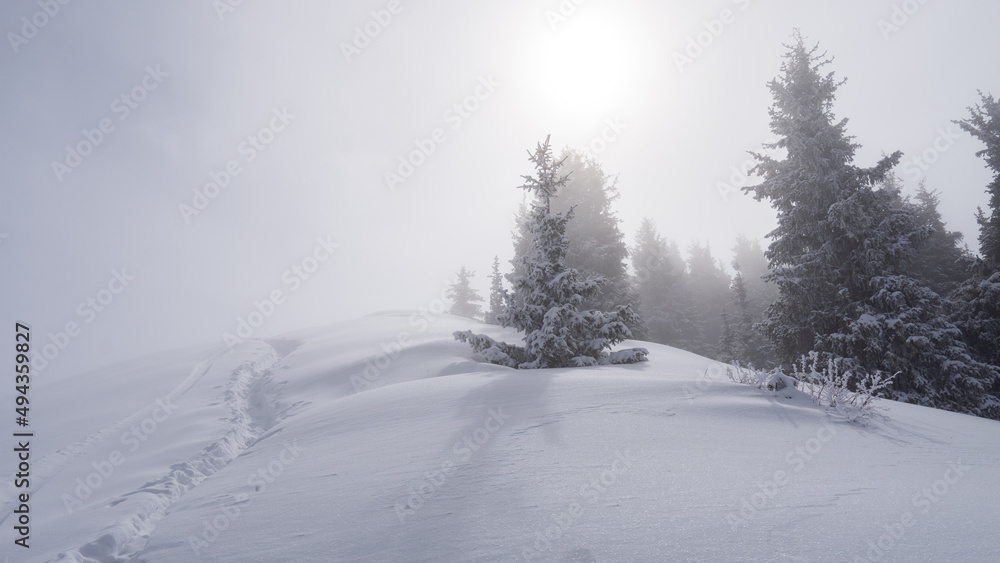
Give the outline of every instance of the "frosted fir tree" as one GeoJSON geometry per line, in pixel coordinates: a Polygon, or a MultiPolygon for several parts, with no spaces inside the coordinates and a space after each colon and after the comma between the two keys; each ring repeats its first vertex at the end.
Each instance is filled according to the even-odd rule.
{"type": "Polygon", "coordinates": [[[765,179],[759,185],[746,188],[758,199],[768,199],[777,212],[778,227],[767,236],[773,239],[767,254],[772,269],[767,278],[779,287],[779,295],[762,324],[786,366],[802,356],[817,352],[823,361],[833,361],[856,380],[881,372],[896,377],[889,395],[900,400],[992,417],[996,400],[989,392],[997,377],[997,369],[972,357],[959,329],[944,318],[944,304],[938,295],[914,279],[907,268],[916,247],[928,238],[931,228],[919,225],[910,209],[899,205],[899,192],[884,187],[886,176],[902,156],[898,151],[869,169],[852,164],[857,146],[846,133],[846,120],[834,121],[832,107],[839,81],[819,71],[831,61],[806,46],[797,31],[782,66],[782,76],[769,84],[775,101],[771,109],[771,129],[780,139],[770,147],[786,151],[784,160],[755,154],[758,164],[753,172],[765,179]]]}
{"type": "Polygon", "coordinates": [[[976,216],[980,227],[980,252],[988,268],[994,273],[1000,271],[1000,102],[991,95],[980,92],[981,104],[969,108],[970,118],[956,122],[961,128],[983,142],[987,147],[976,154],[986,161],[986,165],[994,174],[993,180],[987,187],[989,211],[988,215],[980,208],[976,216]]]}
{"type": "MultiPolygon", "coordinates": [[[[971,278],[960,287],[955,296],[958,307],[953,319],[963,331],[977,358],[996,366],[1000,366],[1000,102],[990,95],[980,93],[983,103],[969,109],[971,117],[957,123],[987,146],[976,154],[983,158],[995,176],[987,188],[989,196],[989,215],[979,208],[977,216],[980,227],[980,258],[973,265],[971,278]]],[[[993,396],[1000,397],[1000,377],[993,382],[991,390],[993,396]]],[[[999,412],[992,418],[1000,418],[999,412]]]]}
{"type": "Polygon", "coordinates": [[[617,311],[579,310],[581,303],[600,289],[602,281],[599,277],[583,279],[577,270],[565,267],[568,240],[565,234],[567,222],[573,217],[573,209],[561,214],[551,212],[551,201],[566,182],[566,177],[559,174],[561,162],[553,160],[548,136],[529,157],[536,167],[536,176],[524,176],[525,182],[521,187],[534,195],[534,201],[526,219],[528,251],[520,260],[522,274],[513,279],[513,294],[508,296],[505,311],[497,317],[501,325],[513,327],[524,334],[524,346],[515,346],[467,331],[453,334],[457,340],[469,343],[473,349],[489,362],[521,369],[531,369],[582,366],[616,363],[633,363],[645,360],[648,353],[646,349],[636,348],[608,353],[613,346],[631,337],[627,324],[634,320],[635,315],[629,306],[620,307],[617,311]]]}
{"type": "Polygon", "coordinates": [[[445,296],[453,301],[449,314],[477,319],[482,316],[481,306],[477,304],[484,300],[475,289],[471,287],[470,280],[475,276],[475,272],[469,271],[463,266],[459,271],[455,282],[450,285],[446,291],[445,296]]]}
{"type": "Polygon", "coordinates": [[[484,322],[488,324],[499,324],[498,316],[504,312],[506,291],[503,286],[503,275],[500,273],[498,256],[495,256],[491,275],[490,306],[489,310],[486,312],[484,322]]]}

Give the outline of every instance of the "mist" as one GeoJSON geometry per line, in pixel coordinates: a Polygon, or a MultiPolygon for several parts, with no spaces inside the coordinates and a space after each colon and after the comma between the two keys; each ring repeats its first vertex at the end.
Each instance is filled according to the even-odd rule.
{"type": "Polygon", "coordinates": [[[975,154],[982,146],[954,125],[979,98],[977,91],[1000,93],[1000,4],[993,2],[722,0],[714,2],[590,1],[504,2],[215,2],[4,2],[0,14],[7,43],[0,51],[2,72],[0,158],[5,174],[0,222],[0,259],[4,266],[2,318],[31,325],[46,353],[45,375],[72,375],[147,353],[197,345],[221,345],[246,322],[255,338],[347,320],[379,311],[432,309],[462,265],[478,273],[473,283],[485,294],[494,255],[508,268],[515,212],[525,196],[517,187],[532,170],[526,151],[551,134],[554,148],[588,151],[619,184],[615,208],[628,244],[645,216],[682,249],[699,240],[726,263],[738,234],[762,241],[775,224],[772,208],[741,192],[750,155],[769,140],[769,88],[795,28],[835,58],[830,68],[844,79],[834,110],[861,146],[856,161],[864,167],[899,149],[905,194],[922,180],[940,194],[942,218],[976,250],[976,206],[986,207],[989,172],[975,154]]]}

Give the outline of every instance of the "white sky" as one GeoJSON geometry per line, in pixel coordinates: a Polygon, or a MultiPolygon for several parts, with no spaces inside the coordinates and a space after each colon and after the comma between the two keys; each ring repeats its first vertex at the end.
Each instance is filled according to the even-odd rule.
{"type": "MultiPolygon", "coordinates": [[[[849,81],[839,92],[836,110],[862,145],[857,163],[870,166],[883,152],[905,151],[904,161],[922,153],[978,100],[976,89],[1000,95],[1000,3],[989,1],[928,1],[886,37],[878,24],[908,2],[862,0],[801,2],[790,0],[689,1],[585,0],[553,28],[548,14],[573,1],[400,2],[390,22],[347,62],[343,49],[389,2],[246,1],[220,18],[210,1],[164,2],[71,2],[49,18],[34,0],[0,3],[0,28],[8,41],[0,49],[1,166],[5,172],[0,210],[0,261],[3,269],[1,319],[31,323],[39,348],[70,321],[82,327],[45,370],[69,374],[160,349],[218,341],[276,288],[287,297],[253,336],[339,321],[380,310],[428,308],[460,265],[473,268],[484,294],[493,254],[510,259],[511,214],[521,200],[520,175],[532,173],[525,152],[551,132],[555,148],[585,146],[613,121],[622,125],[599,158],[608,174],[620,174],[618,212],[629,240],[646,214],[684,248],[693,239],[705,240],[725,260],[738,232],[761,239],[774,222],[770,207],[741,194],[724,200],[716,189],[768,136],[769,82],[776,74],[794,26],[837,58],[831,69],[849,81]],[[178,208],[233,159],[241,171],[205,209],[185,223],[178,208]],[[404,182],[390,191],[384,174],[438,129],[441,141],[404,182]],[[114,127],[76,168],[58,178],[52,167],[105,119],[114,127]],[[340,245],[296,291],[281,275],[313,254],[318,236],[340,245]],[[680,72],[673,57],[726,8],[733,13],[701,54],[680,72]],[[285,108],[293,118],[251,162],[244,142],[285,108]],[[100,292],[121,268],[135,279],[96,315],[77,308],[100,292]],[[144,99],[128,110],[115,99],[133,90],[144,99]],[[479,93],[466,117],[448,111],[479,93]],[[33,35],[22,18],[44,22],[33,35]],[[148,67],[166,74],[147,78],[148,67]]],[[[975,156],[978,142],[959,132],[926,173],[928,186],[941,191],[943,218],[977,248],[974,208],[985,203],[989,173],[975,156]]],[[[911,189],[920,176],[899,171],[911,189]]]]}

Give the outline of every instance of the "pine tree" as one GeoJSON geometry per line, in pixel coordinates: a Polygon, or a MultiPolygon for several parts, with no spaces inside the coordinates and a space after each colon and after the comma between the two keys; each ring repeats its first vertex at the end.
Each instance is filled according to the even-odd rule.
{"type": "Polygon", "coordinates": [[[687,289],[685,266],[675,243],[668,241],[658,234],[655,223],[647,217],[643,219],[635,238],[635,245],[630,253],[634,274],[632,283],[639,303],[641,315],[645,324],[649,341],[666,344],[684,349],[693,350],[701,339],[692,320],[690,293],[687,289]]]}
{"type": "Polygon", "coordinates": [[[491,278],[490,307],[485,315],[484,322],[488,324],[499,324],[498,316],[504,311],[505,297],[507,293],[503,286],[503,277],[500,272],[498,255],[494,257],[493,268],[491,278]]]}
{"type": "Polygon", "coordinates": [[[483,299],[475,289],[470,286],[470,279],[474,277],[475,273],[467,270],[463,265],[460,269],[457,275],[456,281],[451,284],[446,291],[446,297],[452,300],[453,304],[449,310],[449,314],[466,317],[474,319],[479,319],[482,315],[481,307],[476,303],[483,302],[483,299]]]}
{"type": "Polygon", "coordinates": [[[858,377],[879,372],[896,374],[891,395],[901,400],[987,416],[996,401],[985,392],[998,375],[996,369],[972,358],[957,327],[942,318],[943,305],[939,296],[909,275],[908,267],[916,246],[926,240],[932,229],[919,226],[911,210],[898,206],[899,192],[884,186],[884,180],[901,156],[897,151],[871,168],[859,168],[852,163],[857,146],[846,133],[846,119],[835,123],[832,108],[839,82],[819,70],[831,62],[817,53],[818,47],[807,49],[798,31],[782,66],[782,76],[769,83],[775,102],[771,110],[771,129],[780,139],[767,147],[785,150],[784,160],[757,154],[754,173],[764,178],[760,185],[747,187],[758,200],[768,199],[777,212],[778,227],[768,235],[773,240],[767,252],[772,272],[766,278],[778,284],[779,296],[762,324],[786,366],[813,350],[858,377]]]}
{"type": "Polygon", "coordinates": [[[668,258],[666,241],[656,231],[655,225],[650,218],[644,218],[636,235],[635,246],[631,253],[632,264],[634,272],[633,286],[639,302],[640,314],[645,324],[647,340],[666,344],[670,341],[672,329],[668,311],[670,300],[670,291],[675,282],[676,275],[668,258]]]}
{"type": "MultiPolygon", "coordinates": [[[[585,277],[598,277],[604,280],[599,290],[584,298],[581,308],[588,309],[613,310],[620,306],[629,305],[638,313],[638,297],[630,285],[627,270],[628,249],[619,227],[620,222],[613,209],[613,202],[619,198],[616,179],[607,175],[595,160],[574,150],[566,149],[561,156],[562,170],[568,181],[559,187],[557,196],[551,200],[552,212],[566,213],[572,208],[574,219],[566,224],[567,245],[566,266],[577,270],[585,277]]],[[[523,204],[515,218],[518,227],[514,235],[513,271],[507,278],[512,282],[518,276],[524,275],[520,265],[528,250],[526,225],[529,209],[523,204]]],[[[641,315],[637,314],[628,328],[638,337],[645,336],[641,315]]]]}
{"type": "MultiPolygon", "coordinates": [[[[514,256],[510,261],[511,267],[511,271],[504,276],[509,283],[513,284],[514,280],[526,274],[523,268],[523,258],[527,255],[531,238],[531,234],[529,231],[529,211],[530,207],[528,201],[529,194],[525,192],[525,199],[519,206],[518,211],[514,214],[515,230],[511,233],[512,237],[514,256]]],[[[512,297],[519,305],[523,305],[523,297],[519,295],[513,295],[512,297]]]]}
{"type": "Polygon", "coordinates": [[[925,185],[925,181],[921,180],[915,195],[915,201],[911,201],[907,197],[902,203],[910,207],[918,224],[933,230],[918,247],[909,269],[920,280],[939,295],[945,297],[950,295],[968,278],[968,268],[973,258],[961,244],[963,237],[962,233],[948,230],[938,210],[939,198],[937,192],[928,190],[925,185]]]}
{"type": "Polygon", "coordinates": [[[956,122],[961,128],[985,144],[986,148],[976,153],[986,161],[986,165],[994,174],[993,181],[986,187],[989,198],[989,212],[988,216],[980,207],[976,216],[980,227],[980,252],[988,267],[994,272],[1000,271],[1000,102],[991,95],[980,92],[981,104],[969,108],[970,118],[956,122]]]}
{"type": "Polygon", "coordinates": [[[527,254],[521,258],[522,275],[513,279],[513,296],[508,299],[505,312],[497,317],[502,326],[511,326],[524,333],[524,347],[513,346],[469,331],[455,333],[456,339],[468,343],[488,361],[522,369],[529,369],[594,365],[601,363],[632,363],[644,360],[648,351],[639,348],[608,353],[612,346],[631,337],[627,323],[633,320],[634,314],[629,306],[624,306],[612,313],[590,310],[580,311],[579,306],[599,289],[602,280],[598,278],[583,279],[577,270],[566,267],[567,239],[565,233],[567,224],[574,214],[572,208],[565,213],[552,213],[551,202],[567,179],[558,172],[562,162],[553,160],[548,138],[529,155],[536,168],[536,176],[524,176],[525,182],[521,187],[534,194],[535,200],[527,219],[529,241],[527,254]]]}
{"type": "Polygon", "coordinates": [[[759,320],[754,317],[752,302],[750,298],[740,264],[734,261],[736,273],[731,284],[730,313],[723,311],[723,330],[719,345],[719,360],[728,363],[738,362],[744,366],[751,365],[757,368],[769,368],[774,366],[773,353],[770,344],[755,324],[759,320]]]}
{"type": "Polygon", "coordinates": [[[833,123],[832,103],[839,84],[830,73],[821,77],[819,70],[830,62],[817,55],[818,47],[807,49],[796,29],[794,45],[790,46],[781,68],[783,75],[769,84],[775,103],[770,110],[772,131],[780,138],[767,148],[787,151],[787,157],[780,161],[766,155],[754,153],[757,164],[753,172],[765,179],[763,183],[746,188],[757,200],[768,199],[777,212],[778,227],[767,235],[772,241],[766,254],[772,270],[767,278],[779,287],[779,298],[770,308],[764,326],[785,363],[789,364],[815,347],[815,335],[833,333],[838,327],[837,307],[845,307],[848,297],[831,274],[847,249],[838,248],[838,243],[850,238],[837,217],[830,216],[834,206],[866,182],[879,181],[901,155],[895,154],[872,169],[859,169],[851,164],[857,147],[846,134],[846,120],[833,123]]]}
{"type": "Polygon", "coordinates": [[[778,289],[775,284],[767,282],[765,278],[769,272],[768,261],[759,241],[751,239],[741,234],[737,236],[733,249],[733,259],[732,264],[737,271],[741,273],[746,289],[748,305],[754,322],[759,322],[763,320],[765,311],[778,298],[778,289]]]}
{"type": "MultiPolygon", "coordinates": [[[[980,259],[973,264],[971,277],[960,287],[955,296],[958,307],[953,317],[957,325],[962,329],[975,357],[995,367],[1000,365],[1000,103],[990,95],[980,93],[982,104],[969,109],[971,117],[958,123],[961,127],[985,144],[986,148],[977,153],[995,175],[986,190],[989,195],[989,215],[979,208],[977,215],[979,225],[980,259]]],[[[1000,378],[996,378],[990,390],[994,397],[1000,397],[1000,378]]],[[[1000,407],[995,407],[993,418],[1000,418],[1000,407]]]]}
{"type": "Polygon", "coordinates": [[[710,248],[694,241],[689,248],[687,280],[690,290],[693,319],[698,339],[693,342],[693,346],[686,349],[705,356],[714,358],[718,357],[720,339],[723,331],[722,316],[722,308],[728,298],[730,279],[716,259],[712,256],[710,248]]]}

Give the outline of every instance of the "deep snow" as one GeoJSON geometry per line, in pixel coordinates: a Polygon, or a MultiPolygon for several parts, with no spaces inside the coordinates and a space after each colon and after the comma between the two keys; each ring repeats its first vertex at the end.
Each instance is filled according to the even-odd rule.
{"type": "MultiPolygon", "coordinates": [[[[1000,422],[883,400],[884,412],[863,425],[832,416],[793,389],[777,394],[730,382],[717,362],[666,346],[631,341],[650,350],[650,361],[638,365],[521,371],[475,362],[468,347],[453,340],[452,331],[471,329],[514,342],[516,333],[449,316],[393,311],[322,329],[306,330],[263,341],[247,341],[229,353],[223,346],[183,350],[59,380],[37,379],[32,389],[33,462],[31,550],[13,546],[13,479],[2,484],[2,555],[13,561],[656,561],[855,561],[1000,561],[1000,422]]],[[[14,440],[4,436],[0,469],[12,476],[14,440]]]]}

